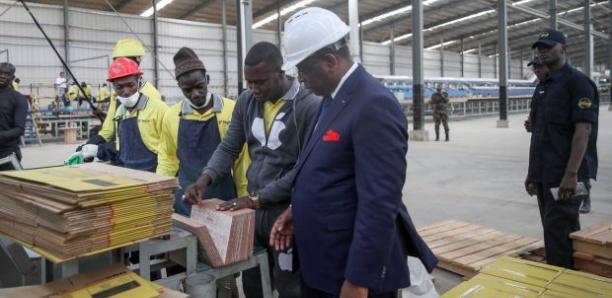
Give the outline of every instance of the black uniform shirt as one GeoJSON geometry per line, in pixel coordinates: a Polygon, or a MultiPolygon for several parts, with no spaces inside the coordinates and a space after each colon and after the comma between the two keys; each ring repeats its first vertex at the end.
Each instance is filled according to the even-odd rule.
{"type": "Polygon", "coordinates": [[[530,175],[532,164],[539,169],[533,170],[537,176],[527,177],[534,181],[549,184],[559,184],[563,177],[571,154],[572,140],[575,129],[575,122],[591,122],[591,130],[586,151],[578,171],[578,178],[587,178],[596,179],[598,163],[596,145],[598,129],[599,98],[595,84],[584,74],[566,63],[559,71],[552,73],[543,81],[544,87],[544,92],[534,104],[537,110],[535,120],[532,124],[534,128],[531,145],[535,152],[530,152],[530,175]]]}
{"type": "Polygon", "coordinates": [[[16,152],[20,157],[19,145],[20,137],[24,134],[26,118],[28,109],[27,99],[20,93],[14,90],[10,87],[8,87],[3,90],[0,90],[0,158],[7,156],[12,152],[16,152]]]}

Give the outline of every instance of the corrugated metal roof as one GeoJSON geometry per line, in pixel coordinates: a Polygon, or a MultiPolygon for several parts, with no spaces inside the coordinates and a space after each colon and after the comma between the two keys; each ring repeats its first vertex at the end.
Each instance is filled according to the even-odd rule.
{"type": "MultiPolygon", "coordinates": [[[[497,0],[428,0],[424,2],[424,48],[446,43],[444,49],[450,51],[474,51],[480,44],[483,55],[494,55],[498,52],[497,11],[497,0]]],[[[539,17],[549,14],[549,0],[519,1],[508,1],[508,43],[513,59],[520,58],[522,48],[523,59],[527,59],[531,54],[531,45],[542,30],[549,27],[549,21],[539,17]],[[513,8],[511,4],[519,2],[522,9],[513,8]]],[[[222,0],[176,0],[159,11],[159,17],[220,24],[222,19],[222,0]]],[[[364,41],[382,42],[390,38],[393,25],[395,37],[412,33],[411,10],[401,14],[363,26],[362,31],[364,41]]],[[[112,11],[107,1],[120,13],[140,15],[153,4],[150,0],[99,0],[95,1],[77,0],[69,0],[69,6],[106,11],[112,11]]],[[[399,0],[359,0],[359,15],[362,22],[373,17],[411,5],[411,1],[399,0]]],[[[565,0],[557,2],[557,18],[562,21],[571,22],[582,27],[584,22],[584,0],[565,0]]],[[[560,23],[558,28],[568,36],[568,55],[576,65],[584,60],[584,31],[560,23]]],[[[255,23],[277,12],[278,7],[284,8],[300,1],[285,0],[253,0],[253,14],[255,23]]],[[[607,34],[609,30],[610,7],[607,0],[594,0],[592,6],[593,31],[607,34]]],[[[318,6],[329,9],[339,15],[343,20],[348,21],[348,0],[343,0],[313,1],[309,6],[318,6]]],[[[594,35],[594,59],[596,64],[608,64],[610,47],[608,39],[594,35]]],[[[236,1],[226,1],[226,13],[228,25],[236,24],[236,1]]],[[[65,0],[31,0],[25,2],[62,5],[65,0]]],[[[263,29],[276,30],[278,25],[277,20],[262,26],[263,29]]],[[[411,44],[410,37],[396,42],[398,44],[411,44]]],[[[290,16],[282,16],[282,22],[290,16]]]]}

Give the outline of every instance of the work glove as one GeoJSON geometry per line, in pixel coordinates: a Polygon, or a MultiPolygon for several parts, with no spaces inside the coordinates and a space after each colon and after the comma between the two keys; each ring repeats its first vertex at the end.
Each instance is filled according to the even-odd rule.
{"type": "Polygon", "coordinates": [[[82,145],[81,150],[80,152],[84,159],[92,158],[97,157],[98,151],[98,145],[88,144],[84,144],[86,145],[82,145]]]}
{"type": "Polygon", "coordinates": [[[74,152],[76,153],[72,153],[64,162],[64,165],[75,165],[83,163],[83,158],[81,152],[74,152]]]}

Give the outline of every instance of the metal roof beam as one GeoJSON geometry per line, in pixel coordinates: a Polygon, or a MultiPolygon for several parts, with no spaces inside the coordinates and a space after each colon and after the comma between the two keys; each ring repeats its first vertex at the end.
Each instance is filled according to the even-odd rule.
{"type": "MultiPolygon", "coordinates": [[[[532,8],[519,5],[512,5],[512,3],[508,1],[506,5],[510,8],[544,19],[549,21],[550,17],[547,13],[532,8]]],[[[584,26],[575,23],[558,17],[557,21],[558,23],[572,28],[580,31],[584,31],[584,26]]],[[[610,37],[605,34],[598,31],[592,31],[593,35],[607,39],[610,37]]]]}
{"type": "Polygon", "coordinates": [[[192,9],[186,13],[180,16],[179,19],[185,19],[189,17],[203,9],[216,1],[217,0],[205,0],[200,4],[192,9]]]}
{"type": "Polygon", "coordinates": [[[123,0],[119,2],[115,5],[114,6],[115,10],[120,11],[123,7],[131,2],[131,0],[123,0]]]}
{"type": "Polygon", "coordinates": [[[292,0],[280,0],[276,2],[268,5],[261,9],[256,12],[253,13],[253,19],[255,19],[261,16],[265,15],[269,13],[274,12],[278,9],[279,5],[282,7],[294,1],[292,0]]]}
{"type": "MultiPolygon", "coordinates": [[[[383,28],[388,28],[390,22],[385,22],[381,21],[380,23],[373,26],[369,26],[364,29],[364,34],[371,31],[377,30],[383,28]]],[[[444,11],[448,11],[448,7],[444,6],[429,10],[425,10],[424,13],[427,15],[432,15],[444,11]]],[[[456,3],[451,4],[454,6],[462,6],[474,2],[474,0],[461,0],[456,3]]],[[[462,17],[468,16],[479,12],[481,11],[471,12],[466,14],[458,17],[452,19],[459,19],[462,17]]],[[[437,24],[430,24],[424,27],[431,27],[439,24],[448,22],[453,20],[446,20],[446,21],[435,23],[437,24]]],[[[382,13],[370,14],[373,15],[367,18],[375,17],[376,15],[381,15],[389,11],[386,11],[382,13]]],[[[399,5],[394,9],[398,9],[400,8],[406,6],[404,3],[403,5],[399,5]]],[[[409,15],[412,13],[410,12],[407,14],[409,15]]],[[[491,8],[489,8],[483,10],[487,10],[491,8]]],[[[397,20],[398,19],[392,19],[397,20]]]]}

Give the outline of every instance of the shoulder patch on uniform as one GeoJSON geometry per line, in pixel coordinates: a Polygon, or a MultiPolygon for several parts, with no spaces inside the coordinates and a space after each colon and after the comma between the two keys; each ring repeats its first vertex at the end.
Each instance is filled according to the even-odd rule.
{"type": "Polygon", "coordinates": [[[583,97],[585,98],[581,98],[578,102],[578,107],[581,109],[587,109],[591,107],[592,106],[592,102],[589,98],[583,97]]]}

